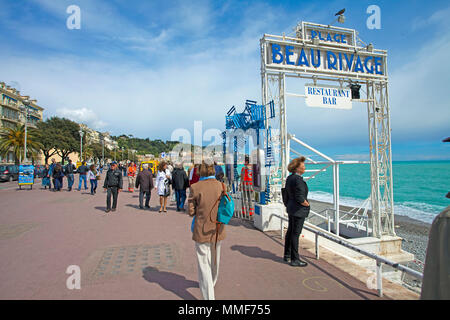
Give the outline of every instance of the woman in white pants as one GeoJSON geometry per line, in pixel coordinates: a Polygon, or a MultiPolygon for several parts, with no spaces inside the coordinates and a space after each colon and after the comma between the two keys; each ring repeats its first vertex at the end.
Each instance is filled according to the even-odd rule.
{"type": "Polygon", "coordinates": [[[191,190],[188,202],[189,210],[189,215],[195,217],[192,239],[195,241],[195,249],[197,257],[198,267],[199,286],[204,300],[215,300],[214,287],[217,281],[219,270],[221,241],[225,239],[225,232],[223,223],[218,229],[217,244],[216,241],[216,225],[218,208],[223,188],[221,183],[215,179],[215,171],[213,163],[207,164],[203,162],[199,168],[200,180],[191,186],[191,190]]]}

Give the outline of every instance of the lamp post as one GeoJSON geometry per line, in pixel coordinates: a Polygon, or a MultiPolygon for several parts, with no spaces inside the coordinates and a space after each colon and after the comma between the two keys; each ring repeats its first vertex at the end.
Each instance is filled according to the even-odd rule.
{"type": "Polygon", "coordinates": [[[82,152],[83,152],[82,145],[82,141],[84,133],[80,127],[79,133],[80,135],[80,159],[82,163],[83,159],[82,152]]]}
{"type": "Polygon", "coordinates": [[[104,137],[105,136],[101,135],[102,147],[102,165],[104,165],[104,137]]]}
{"type": "Polygon", "coordinates": [[[122,155],[121,159],[122,158],[121,160],[123,161],[123,153],[124,147],[121,147],[122,155]]]}
{"type": "Polygon", "coordinates": [[[24,147],[24,158],[23,163],[26,163],[27,161],[27,122],[29,113],[29,109],[28,107],[30,103],[26,98],[23,102],[25,106],[21,108],[25,115],[25,128],[24,147]]]}

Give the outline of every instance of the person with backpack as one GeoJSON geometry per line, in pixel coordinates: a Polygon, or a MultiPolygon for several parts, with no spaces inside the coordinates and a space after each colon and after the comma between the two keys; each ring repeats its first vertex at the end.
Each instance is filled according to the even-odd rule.
{"type": "Polygon", "coordinates": [[[208,164],[204,162],[198,168],[200,177],[198,182],[191,185],[191,190],[188,201],[189,215],[195,217],[192,230],[193,234],[192,238],[195,242],[195,249],[197,258],[198,266],[199,285],[202,295],[205,300],[214,300],[215,296],[214,287],[217,281],[219,269],[221,243],[225,238],[225,229],[223,224],[217,224],[219,204],[223,195],[224,187],[222,183],[216,180],[215,175],[214,163],[208,164]]]}
{"type": "Polygon", "coordinates": [[[189,186],[189,183],[187,175],[181,163],[177,163],[176,165],[175,163],[175,169],[173,170],[172,177],[172,186],[175,192],[176,199],[176,203],[177,211],[183,210],[184,212],[184,206],[186,198],[186,190],[189,186]]]}
{"type": "Polygon", "coordinates": [[[306,267],[308,263],[300,259],[298,251],[299,245],[299,239],[303,226],[304,222],[310,211],[310,205],[307,199],[308,193],[308,186],[301,175],[305,172],[305,157],[300,157],[292,160],[288,166],[288,171],[292,173],[287,177],[284,190],[282,190],[283,196],[283,201],[286,207],[289,219],[288,229],[285,238],[284,257],[284,261],[295,267],[306,267]]]}

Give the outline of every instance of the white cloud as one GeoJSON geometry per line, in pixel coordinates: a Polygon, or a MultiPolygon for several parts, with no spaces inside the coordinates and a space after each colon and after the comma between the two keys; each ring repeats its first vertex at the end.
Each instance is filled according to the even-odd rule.
{"type": "Polygon", "coordinates": [[[65,108],[56,110],[56,112],[59,116],[67,118],[78,123],[84,124],[93,129],[98,130],[103,129],[108,124],[103,121],[99,119],[96,113],[92,110],[87,108],[73,109],[65,108]]]}

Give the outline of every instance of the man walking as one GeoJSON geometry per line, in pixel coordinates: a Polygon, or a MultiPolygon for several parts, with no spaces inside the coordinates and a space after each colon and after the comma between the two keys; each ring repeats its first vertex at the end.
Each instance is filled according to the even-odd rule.
{"type": "Polygon", "coordinates": [[[139,200],[139,207],[140,209],[144,209],[143,204],[143,200],[145,194],[146,199],[145,200],[145,208],[149,209],[150,208],[149,203],[151,195],[151,190],[152,190],[154,186],[153,181],[153,177],[152,173],[148,170],[148,164],[146,163],[142,165],[143,170],[142,171],[138,173],[136,180],[135,186],[136,188],[140,187],[139,200]]]}
{"type": "Polygon", "coordinates": [[[74,183],[74,173],[76,170],[76,168],[72,162],[71,158],[70,160],[69,158],[68,163],[65,167],[65,174],[67,178],[68,186],[68,191],[71,191],[74,183]]]}
{"type": "Polygon", "coordinates": [[[183,210],[184,212],[184,205],[186,198],[186,190],[189,186],[189,181],[186,173],[182,166],[182,164],[178,163],[177,163],[174,170],[172,174],[172,185],[175,192],[176,199],[177,211],[183,210]]]}
{"type": "Polygon", "coordinates": [[[122,189],[123,185],[123,180],[121,171],[117,168],[117,164],[115,161],[111,163],[111,168],[107,171],[103,188],[107,191],[107,203],[106,214],[112,210],[113,212],[116,211],[117,204],[118,194],[122,189]],[[111,206],[111,195],[113,199],[112,208],[111,206]]]}
{"type": "Polygon", "coordinates": [[[79,174],[79,184],[78,191],[82,190],[81,189],[82,181],[84,181],[84,187],[86,191],[87,189],[87,173],[89,169],[88,168],[85,161],[83,161],[81,166],[77,169],[77,171],[79,174]]]}

